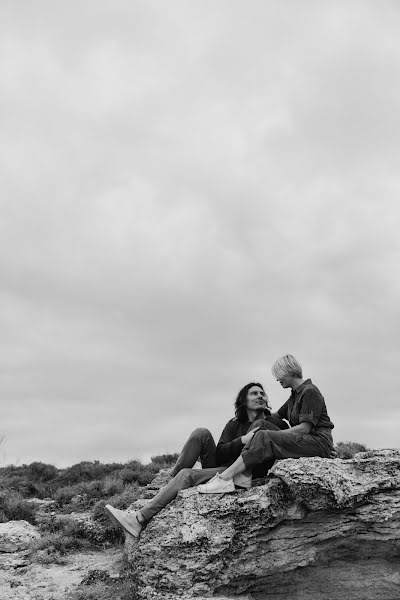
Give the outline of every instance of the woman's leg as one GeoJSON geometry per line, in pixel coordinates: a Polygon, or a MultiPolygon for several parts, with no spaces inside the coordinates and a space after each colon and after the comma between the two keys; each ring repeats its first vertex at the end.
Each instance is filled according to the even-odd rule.
{"type": "Polygon", "coordinates": [[[259,419],[254,421],[251,425],[248,430],[249,431],[257,427],[260,430],[281,431],[279,427],[276,425],[264,419],[259,419]]]}
{"type": "Polygon", "coordinates": [[[286,430],[287,431],[258,431],[247,445],[243,448],[241,456],[247,468],[263,462],[272,458],[279,459],[321,456],[328,456],[321,446],[321,440],[315,435],[286,430]]]}
{"type": "Polygon", "coordinates": [[[244,462],[242,456],[239,456],[237,460],[229,467],[226,469],[220,477],[224,480],[232,479],[236,476],[243,473],[252,471],[248,468],[244,462]]]}
{"type": "MultiPolygon", "coordinates": [[[[280,431],[280,428],[276,425],[264,419],[260,419],[253,422],[247,431],[250,431],[256,428],[260,430],[280,431]]],[[[257,473],[262,476],[266,475],[268,470],[271,468],[274,462],[274,459],[271,459],[264,462],[262,466],[258,465],[257,473]]],[[[246,468],[243,474],[248,480],[247,484],[243,487],[251,487],[251,483],[253,472],[253,468],[246,468]]],[[[243,471],[234,472],[233,478],[240,475],[243,471]]],[[[242,478],[240,481],[236,481],[234,483],[240,487],[243,480],[242,478]]]]}
{"type": "Polygon", "coordinates": [[[196,428],[191,434],[186,442],[174,467],[171,474],[173,478],[183,469],[191,469],[199,458],[203,469],[216,468],[216,444],[210,431],[205,428],[196,428]]]}
{"type": "Polygon", "coordinates": [[[303,457],[322,456],[319,440],[314,435],[295,432],[285,431],[259,430],[250,441],[243,449],[240,457],[229,467],[224,472],[222,476],[223,479],[231,478],[249,468],[272,459],[297,458],[303,457]]]}
{"type": "MultiPolygon", "coordinates": [[[[328,456],[325,451],[321,450],[321,441],[314,435],[287,431],[258,430],[252,439],[244,448],[239,458],[218,477],[224,482],[231,479],[238,475],[250,471],[257,465],[273,459],[294,458],[318,456],[328,456]]],[[[207,486],[201,486],[199,490],[203,493],[217,493],[218,483],[214,485],[214,481],[207,486]]]]}

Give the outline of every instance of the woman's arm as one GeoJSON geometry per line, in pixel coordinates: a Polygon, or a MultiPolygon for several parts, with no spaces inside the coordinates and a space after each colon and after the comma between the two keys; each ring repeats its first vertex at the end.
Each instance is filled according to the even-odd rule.
{"type": "Polygon", "coordinates": [[[290,429],[284,430],[283,431],[284,433],[296,431],[300,433],[306,433],[306,434],[310,433],[311,430],[313,426],[314,425],[310,422],[304,421],[299,424],[289,428],[290,429]]]}
{"type": "MultiPolygon", "coordinates": [[[[290,433],[294,431],[296,431],[300,433],[310,433],[311,429],[312,429],[313,425],[312,423],[305,421],[304,421],[299,424],[289,428],[281,430],[282,433],[290,433]]],[[[279,417],[279,413],[272,413],[272,415],[275,415],[279,417]]]]}

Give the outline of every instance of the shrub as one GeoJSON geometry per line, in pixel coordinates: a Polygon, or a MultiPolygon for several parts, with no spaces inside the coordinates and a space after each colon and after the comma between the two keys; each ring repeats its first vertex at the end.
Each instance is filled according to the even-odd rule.
{"type": "Polygon", "coordinates": [[[82,584],[68,595],[66,600],[137,600],[138,598],[136,591],[136,584],[125,579],[113,581],[111,578],[105,580],[101,580],[91,583],[84,583],[82,584]]]}
{"type": "Polygon", "coordinates": [[[67,600],[138,600],[137,589],[137,575],[136,568],[128,564],[125,557],[125,565],[122,565],[122,570],[118,578],[114,578],[106,571],[98,569],[89,570],[88,574],[82,581],[78,587],[67,596],[67,600]]]}
{"type": "Polygon", "coordinates": [[[77,537],[73,534],[68,534],[64,531],[53,533],[49,533],[33,543],[31,548],[31,552],[34,553],[38,551],[45,550],[48,555],[58,554],[63,556],[70,551],[81,549],[84,545],[88,548],[89,544],[85,544],[81,538],[77,537]]]}
{"type": "Polygon", "coordinates": [[[39,462],[32,462],[27,468],[27,475],[29,479],[35,482],[47,482],[57,477],[58,473],[58,469],[52,465],[39,462]]]}
{"type": "MultiPolygon", "coordinates": [[[[97,481],[83,482],[78,484],[62,487],[56,490],[52,497],[58,502],[60,506],[71,503],[74,498],[81,496],[83,500],[82,504],[87,507],[93,499],[97,499],[104,496],[103,482],[99,480],[97,481]]],[[[122,482],[121,485],[123,487],[122,482]]]]}
{"type": "Polygon", "coordinates": [[[65,504],[70,503],[73,497],[80,495],[81,490],[81,486],[77,485],[71,485],[60,488],[54,493],[53,497],[61,506],[65,504]]]}
{"type": "Polygon", "coordinates": [[[119,494],[124,490],[124,484],[122,480],[114,475],[108,475],[102,483],[102,496],[109,496],[119,494]]]}
{"type": "Polygon", "coordinates": [[[59,477],[59,482],[65,485],[71,485],[86,481],[100,480],[115,471],[120,469],[121,465],[116,463],[108,464],[104,464],[99,461],[84,461],[62,471],[64,472],[59,477]]]}
{"type": "Polygon", "coordinates": [[[123,492],[105,499],[99,500],[95,505],[93,511],[93,519],[103,524],[107,524],[110,522],[108,517],[104,511],[104,507],[106,504],[110,504],[116,508],[123,509],[127,508],[136,500],[141,497],[142,494],[140,488],[137,484],[131,484],[133,485],[126,486],[123,492]]]}
{"type": "Polygon", "coordinates": [[[137,475],[136,471],[131,468],[124,468],[119,471],[118,472],[118,476],[120,477],[124,484],[128,484],[132,483],[137,480],[137,475]]]}
{"type": "Polygon", "coordinates": [[[15,474],[13,474],[1,480],[1,489],[9,491],[14,491],[20,494],[24,497],[40,497],[42,492],[42,484],[36,484],[30,481],[23,476],[15,474]]]}
{"type": "Polygon", "coordinates": [[[349,459],[353,458],[356,453],[361,452],[365,452],[369,450],[365,445],[357,442],[338,442],[335,447],[335,450],[339,458],[344,459],[349,459]]]}
{"type": "Polygon", "coordinates": [[[13,520],[25,520],[32,524],[36,524],[36,520],[35,516],[37,511],[37,507],[23,498],[20,493],[12,491],[8,493],[3,491],[0,495],[0,522],[5,522],[13,520]]]}
{"type": "Polygon", "coordinates": [[[157,471],[149,471],[145,470],[138,473],[137,477],[137,481],[140,486],[144,486],[150,483],[153,479],[157,471]]]}
{"type": "Polygon", "coordinates": [[[48,554],[64,554],[72,550],[94,548],[103,548],[108,546],[122,543],[124,539],[123,531],[108,519],[103,523],[87,517],[78,518],[70,515],[59,515],[49,521],[41,524],[40,528],[44,535],[45,540],[37,545],[36,549],[41,550],[46,549],[48,554]]]}
{"type": "Polygon", "coordinates": [[[19,493],[23,497],[52,498],[56,500],[61,507],[69,504],[74,497],[81,496],[81,506],[89,507],[97,500],[103,497],[117,496],[125,493],[124,488],[135,483],[143,487],[151,482],[158,471],[170,467],[176,460],[178,454],[160,454],[152,457],[150,463],[146,465],[141,464],[138,460],[132,459],[123,464],[117,463],[104,464],[99,461],[84,461],[61,471],[52,465],[40,462],[34,462],[29,465],[16,466],[12,465],[0,468],[0,490],[19,493]]]}
{"type": "Polygon", "coordinates": [[[174,466],[179,456],[176,452],[173,454],[165,454],[153,456],[151,458],[151,463],[158,469],[156,470],[165,469],[174,466]]]}

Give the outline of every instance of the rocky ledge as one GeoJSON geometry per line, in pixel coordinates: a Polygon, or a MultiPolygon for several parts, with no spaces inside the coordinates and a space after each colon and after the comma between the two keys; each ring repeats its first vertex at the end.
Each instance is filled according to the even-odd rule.
{"type": "Polygon", "coordinates": [[[128,535],[126,549],[133,573],[138,582],[138,595],[144,598],[247,598],[275,600],[379,600],[400,599],[400,450],[381,450],[359,454],[350,460],[310,458],[278,460],[265,481],[248,491],[223,495],[200,495],[194,488],[181,492],[176,500],[150,523],[138,543],[128,535]]]}

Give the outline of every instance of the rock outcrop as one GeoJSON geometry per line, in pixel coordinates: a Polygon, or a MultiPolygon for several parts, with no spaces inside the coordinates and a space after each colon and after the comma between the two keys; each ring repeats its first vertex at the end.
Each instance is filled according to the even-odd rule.
{"type": "Polygon", "coordinates": [[[200,495],[194,488],[181,492],[176,500],[150,523],[138,543],[128,535],[126,546],[128,557],[138,582],[138,594],[144,598],[247,598],[275,600],[390,600],[400,599],[400,450],[384,450],[358,454],[350,460],[311,458],[279,460],[262,484],[247,491],[224,495],[200,495]]]}
{"type": "Polygon", "coordinates": [[[36,527],[23,520],[18,521],[12,521],[4,523],[0,523],[0,553],[11,553],[28,549],[32,542],[40,538],[40,535],[36,527]]]}

